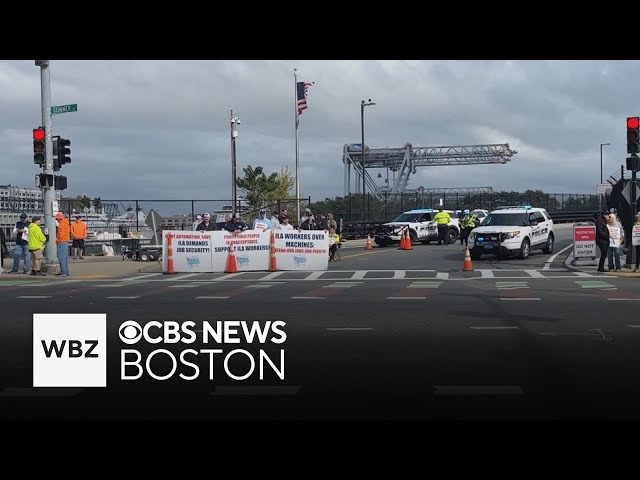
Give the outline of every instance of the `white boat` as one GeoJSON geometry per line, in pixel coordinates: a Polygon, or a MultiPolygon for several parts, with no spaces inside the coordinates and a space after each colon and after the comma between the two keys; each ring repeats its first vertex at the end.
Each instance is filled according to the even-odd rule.
{"type": "MultiPolygon", "coordinates": [[[[224,204],[220,210],[217,210],[212,213],[212,217],[215,223],[224,222],[228,221],[230,219],[233,212],[232,204],[224,204]]],[[[239,213],[242,218],[246,212],[250,210],[249,205],[243,200],[239,200],[239,213]]]]}

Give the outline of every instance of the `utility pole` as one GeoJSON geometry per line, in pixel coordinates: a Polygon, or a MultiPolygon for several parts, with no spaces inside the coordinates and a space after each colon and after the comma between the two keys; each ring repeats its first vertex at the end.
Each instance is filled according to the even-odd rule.
{"type": "Polygon", "coordinates": [[[237,126],[241,123],[240,119],[233,114],[233,110],[231,110],[231,144],[232,166],[232,215],[236,213],[236,208],[237,210],[238,214],[241,210],[237,204],[236,171],[236,138],[238,135],[237,126]]]}
{"type": "MultiPolygon", "coordinates": [[[[41,94],[42,124],[45,129],[45,156],[44,175],[50,175],[52,179],[54,174],[53,159],[52,125],[51,112],[51,102],[50,67],[49,60],[36,60],[35,65],[40,67],[41,81],[41,94]]],[[[44,211],[44,233],[49,235],[44,252],[46,269],[54,268],[57,263],[56,226],[54,214],[55,192],[54,182],[43,187],[44,211]]]]}
{"type": "Polygon", "coordinates": [[[364,128],[364,107],[369,106],[377,105],[370,98],[367,103],[365,100],[361,100],[361,143],[362,165],[362,185],[363,207],[363,212],[364,220],[368,220],[368,215],[366,212],[365,182],[366,178],[365,159],[365,151],[364,128]]]}

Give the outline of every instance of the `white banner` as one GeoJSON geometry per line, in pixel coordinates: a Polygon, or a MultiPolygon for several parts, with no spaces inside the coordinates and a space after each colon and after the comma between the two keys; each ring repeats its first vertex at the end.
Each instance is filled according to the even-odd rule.
{"type": "Polygon", "coordinates": [[[317,231],[303,231],[301,234],[296,231],[289,231],[275,230],[275,237],[277,270],[327,270],[328,266],[329,250],[329,234],[321,230],[317,231]]]}
{"type": "MultiPolygon", "coordinates": [[[[172,234],[173,263],[175,272],[225,272],[230,246],[233,242],[237,271],[269,271],[271,247],[270,241],[272,230],[263,231],[253,230],[235,234],[225,231],[192,232],[178,231],[163,231],[163,271],[167,272],[167,235],[172,234]]],[[[313,270],[327,270],[329,253],[329,235],[323,231],[304,231],[300,234],[295,230],[273,230],[276,250],[276,270],[308,271],[313,270]]]]}
{"type": "Polygon", "coordinates": [[[262,231],[253,230],[235,234],[225,231],[212,231],[213,237],[212,272],[225,272],[227,260],[231,243],[233,243],[236,262],[237,271],[260,271],[269,269],[270,235],[270,231],[262,231]]]}
{"type": "Polygon", "coordinates": [[[167,272],[168,258],[167,253],[168,239],[168,235],[172,236],[173,267],[175,272],[192,272],[203,273],[212,271],[212,232],[207,232],[171,231],[163,230],[163,272],[167,272]]]}
{"type": "Polygon", "coordinates": [[[632,232],[632,245],[636,246],[640,244],[640,225],[633,225],[632,232]]]}

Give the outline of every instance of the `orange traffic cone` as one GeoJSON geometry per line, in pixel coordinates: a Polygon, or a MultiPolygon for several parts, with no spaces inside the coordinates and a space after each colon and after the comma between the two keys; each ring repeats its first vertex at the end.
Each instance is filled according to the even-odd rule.
{"type": "Polygon", "coordinates": [[[167,238],[167,269],[165,273],[170,274],[175,274],[173,258],[172,239],[172,235],[168,233],[167,238]]]}
{"type": "Polygon", "coordinates": [[[404,240],[404,245],[400,247],[403,250],[412,250],[412,245],[409,233],[409,229],[408,228],[405,230],[405,234],[403,238],[404,240]]]}
{"type": "Polygon", "coordinates": [[[373,249],[371,239],[370,233],[367,237],[367,241],[365,249],[367,250],[371,250],[373,249]]]}
{"type": "Polygon", "coordinates": [[[462,271],[473,271],[473,268],[468,247],[467,245],[465,248],[465,256],[464,263],[462,271]]]}
{"type": "Polygon", "coordinates": [[[277,270],[276,257],[275,238],[275,234],[273,229],[271,230],[270,243],[270,250],[271,254],[270,259],[270,266],[269,270],[273,272],[277,270]]]}
{"type": "Polygon", "coordinates": [[[235,273],[238,271],[237,268],[236,260],[234,250],[233,243],[231,243],[229,249],[228,257],[227,259],[225,271],[227,273],[235,273]]]}

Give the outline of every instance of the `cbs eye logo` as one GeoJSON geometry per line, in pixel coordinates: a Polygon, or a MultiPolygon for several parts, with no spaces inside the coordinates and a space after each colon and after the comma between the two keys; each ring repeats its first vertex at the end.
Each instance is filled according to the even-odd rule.
{"type": "Polygon", "coordinates": [[[131,345],[137,343],[141,338],[143,333],[141,328],[139,324],[134,321],[130,320],[124,322],[120,327],[119,331],[119,335],[122,342],[126,344],[131,345]]]}

